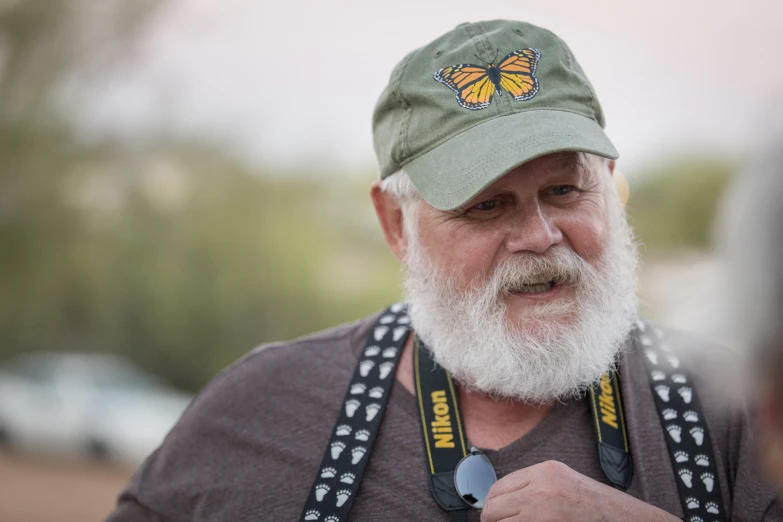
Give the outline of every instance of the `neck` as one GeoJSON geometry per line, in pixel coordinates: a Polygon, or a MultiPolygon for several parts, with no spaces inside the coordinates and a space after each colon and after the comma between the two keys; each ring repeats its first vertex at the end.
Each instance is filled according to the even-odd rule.
{"type": "MultiPolygon", "coordinates": [[[[517,401],[502,399],[495,399],[484,393],[459,387],[459,398],[464,426],[470,444],[485,449],[499,449],[508,445],[530,431],[544,419],[551,409],[553,405],[531,405],[517,401]]],[[[414,336],[413,331],[405,344],[396,375],[397,381],[412,394],[415,395],[413,367],[414,336]]]]}

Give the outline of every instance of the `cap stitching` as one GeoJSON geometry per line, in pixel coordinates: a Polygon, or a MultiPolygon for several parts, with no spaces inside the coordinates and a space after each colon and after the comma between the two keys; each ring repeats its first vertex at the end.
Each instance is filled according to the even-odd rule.
{"type": "MultiPolygon", "coordinates": [[[[592,85],[587,77],[587,75],[580,65],[577,65],[586,85],[590,95],[590,101],[589,105],[592,110],[596,120],[599,120],[598,116],[599,112],[597,108],[597,99],[592,85]]],[[[551,31],[546,30],[556,40],[563,51],[568,61],[569,66],[573,69],[576,59],[572,52],[566,43],[551,31]]],[[[603,127],[600,122],[597,123],[603,127]]]]}
{"type": "Polygon", "coordinates": [[[392,92],[404,111],[401,117],[399,136],[399,142],[400,146],[399,159],[392,158],[396,164],[401,165],[407,162],[403,159],[408,155],[407,134],[407,129],[410,118],[410,106],[403,96],[401,91],[402,79],[414,53],[410,53],[401,65],[395,88],[392,92]]]}
{"type": "MultiPolygon", "coordinates": [[[[489,153],[485,154],[483,159],[472,166],[474,167],[464,172],[471,173],[469,178],[464,181],[461,185],[456,186],[452,185],[453,190],[439,190],[440,193],[447,194],[454,194],[470,184],[479,174],[479,170],[492,159],[496,158],[499,153],[503,153],[508,150],[518,148],[521,144],[517,142],[512,144],[505,145],[493,150],[489,153]]],[[[532,138],[521,143],[526,144],[535,142],[541,137],[573,136],[573,133],[554,132],[538,133],[532,138]]]]}

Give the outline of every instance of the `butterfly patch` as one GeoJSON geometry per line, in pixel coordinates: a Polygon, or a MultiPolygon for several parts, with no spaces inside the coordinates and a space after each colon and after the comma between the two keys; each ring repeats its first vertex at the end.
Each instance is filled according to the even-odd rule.
{"type": "Polygon", "coordinates": [[[459,64],[448,66],[436,72],[434,76],[435,80],[444,84],[453,90],[456,94],[457,101],[461,107],[472,110],[479,110],[489,106],[495,93],[500,97],[503,91],[508,92],[515,100],[524,101],[533,98],[539,90],[539,84],[535,72],[541,53],[534,47],[510,52],[499,64],[486,62],[486,66],[470,64],[459,64]]]}

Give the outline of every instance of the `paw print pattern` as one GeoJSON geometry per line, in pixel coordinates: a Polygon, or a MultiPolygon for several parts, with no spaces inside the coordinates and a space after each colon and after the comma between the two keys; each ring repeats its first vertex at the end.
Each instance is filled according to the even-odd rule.
{"type": "Polygon", "coordinates": [[[704,430],[699,427],[694,427],[689,430],[689,432],[697,446],[701,446],[704,441],[704,430]]]}
{"type": "Polygon", "coordinates": [[[337,492],[336,497],[337,497],[336,504],[337,507],[342,507],[351,495],[351,491],[347,489],[342,489],[337,492]]]}
{"type": "Polygon", "coordinates": [[[359,369],[361,377],[367,377],[371,369],[375,366],[375,362],[366,358],[365,360],[361,361],[359,365],[359,369]]]}
{"type": "Polygon", "coordinates": [[[351,462],[354,465],[358,464],[364,456],[367,451],[365,447],[361,446],[357,446],[351,450],[351,454],[352,458],[351,462]]]}
{"type": "Polygon", "coordinates": [[[388,361],[383,363],[379,367],[379,375],[382,380],[386,379],[389,375],[391,371],[394,367],[394,363],[388,361]]]}
{"type": "Polygon", "coordinates": [[[683,463],[688,461],[689,457],[687,453],[683,451],[679,450],[675,452],[675,461],[678,463],[683,463]]]}
{"type": "Polygon", "coordinates": [[[700,475],[700,478],[705,487],[708,492],[712,492],[714,487],[714,475],[709,472],[705,472],[700,475]]]}
{"type": "Polygon", "coordinates": [[[377,356],[380,352],[381,354],[381,348],[378,346],[373,345],[366,348],[364,354],[367,357],[372,357],[377,356]]]}
{"type": "Polygon", "coordinates": [[[340,425],[336,428],[335,433],[338,436],[345,436],[350,435],[350,434],[352,430],[351,426],[350,426],[346,424],[341,424],[343,425],[340,425]]]}
{"type": "Polygon", "coordinates": [[[374,339],[377,341],[381,341],[381,340],[386,334],[389,330],[389,326],[382,325],[376,327],[373,332],[374,339]]]}
{"type": "Polygon", "coordinates": [[[671,408],[665,408],[662,413],[665,420],[672,420],[677,418],[678,416],[677,411],[671,408]]]}
{"type": "Polygon", "coordinates": [[[677,393],[681,396],[683,400],[686,404],[690,404],[692,400],[692,390],[690,387],[684,386],[686,387],[680,387],[677,391],[677,393]]]}
{"type": "Polygon", "coordinates": [[[684,374],[680,373],[674,373],[676,374],[672,374],[671,379],[674,383],[678,383],[683,384],[687,382],[687,380],[684,374]]]}
{"type": "Polygon", "coordinates": [[[346,444],[340,441],[335,441],[330,444],[330,449],[331,455],[334,460],[338,459],[345,448],[346,444]]]}
{"type": "Polygon", "coordinates": [[[665,402],[669,402],[670,397],[669,396],[670,389],[666,384],[662,384],[655,386],[655,390],[659,397],[665,402]]]}
{"type": "Polygon", "coordinates": [[[348,509],[360,481],[357,471],[365,466],[369,457],[368,445],[374,436],[385,403],[389,394],[388,387],[395,370],[403,341],[410,331],[411,322],[402,302],[392,306],[390,311],[382,315],[369,334],[370,340],[361,352],[354,381],[349,385],[343,405],[343,423],[339,423],[334,429],[327,453],[319,471],[303,516],[304,520],[321,522],[342,522],[345,518],[343,512],[348,509]]]}
{"type": "Polygon", "coordinates": [[[705,466],[709,466],[709,459],[706,455],[702,454],[699,454],[694,457],[694,461],[697,465],[707,467],[705,466]]]}
{"type": "Polygon", "coordinates": [[[692,488],[692,478],[693,472],[688,469],[682,468],[678,470],[678,474],[684,485],[688,488],[692,488]]]}
{"type": "MultiPolygon", "coordinates": [[[[654,392],[667,406],[660,411],[668,445],[674,451],[673,458],[677,466],[676,475],[680,483],[681,491],[690,490],[712,493],[716,488],[716,479],[709,451],[704,449],[706,436],[706,428],[696,406],[696,392],[691,386],[687,372],[681,368],[681,359],[672,352],[672,348],[663,340],[663,332],[653,325],[639,321],[639,340],[643,347],[642,351],[654,392]],[[690,455],[681,449],[685,437],[691,437],[696,446],[701,447],[703,452],[696,452],[690,455]]],[[[696,495],[685,497],[685,504],[688,511],[694,514],[686,519],[692,522],[703,522],[707,519],[712,520],[711,515],[720,515],[721,508],[717,502],[699,500],[696,495]]]]}
{"type": "Polygon", "coordinates": [[[381,408],[380,404],[375,403],[371,403],[365,407],[366,415],[366,421],[369,422],[373,420],[379,412],[381,408]]]}
{"type": "Polygon", "coordinates": [[[406,326],[398,326],[393,330],[392,335],[393,341],[396,342],[398,341],[407,333],[408,329],[406,326]]]}
{"type": "Polygon", "coordinates": [[[315,490],[316,500],[319,502],[323,501],[326,494],[330,489],[330,485],[323,483],[321,483],[316,486],[315,490]]]}
{"type": "Polygon", "coordinates": [[[359,407],[361,403],[355,399],[350,399],[345,402],[345,409],[346,415],[350,418],[352,418],[359,407]]]}

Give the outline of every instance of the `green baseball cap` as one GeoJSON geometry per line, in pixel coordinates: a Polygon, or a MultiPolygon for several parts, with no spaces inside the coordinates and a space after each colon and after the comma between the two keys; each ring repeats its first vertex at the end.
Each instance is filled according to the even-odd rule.
{"type": "Polygon", "coordinates": [[[547,154],[563,151],[583,151],[616,160],[618,153],[604,132],[604,116],[592,86],[566,44],[550,31],[524,22],[498,20],[461,25],[427,45],[412,52],[395,67],[388,85],[377,102],[373,117],[374,148],[379,161],[381,179],[403,168],[424,199],[440,210],[453,209],[466,203],[496,180],[523,163],[547,154]]]}

